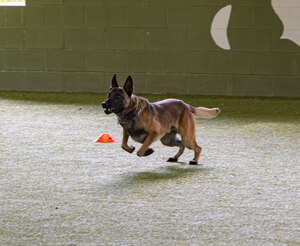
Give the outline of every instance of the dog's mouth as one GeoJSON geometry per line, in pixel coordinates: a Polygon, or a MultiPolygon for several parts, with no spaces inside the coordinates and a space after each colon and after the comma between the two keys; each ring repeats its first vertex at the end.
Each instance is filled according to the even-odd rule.
{"type": "Polygon", "coordinates": [[[108,101],[104,101],[102,104],[102,106],[104,110],[104,112],[107,114],[111,114],[112,112],[113,114],[114,108],[110,107],[108,103],[106,102],[108,101]]]}
{"type": "Polygon", "coordinates": [[[106,114],[117,113],[115,114],[121,113],[124,109],[124,107],[120,105],[119,105],[112,107],[112,105],[110,105],[106,102],[103,102],[102,105],[103,109],[104,107],[104,111],[106,114]]]}
{"type": "Polygon", "coordinates": [[[109,114],[113,113],[117,114],[123,112],[124,108],[118,108],[120,109],[116,108],[105,108],[104,110],[105,114],[109,114]]]}
{"type": "Polygon", "coordinates": [[[113,113],[114,109],[115,108],[105,108],[104,111],[106,114],[110,114],[113,113]]]}

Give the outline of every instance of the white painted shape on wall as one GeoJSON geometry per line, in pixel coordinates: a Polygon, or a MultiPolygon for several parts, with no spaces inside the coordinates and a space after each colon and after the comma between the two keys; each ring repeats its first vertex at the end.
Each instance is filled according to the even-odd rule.
{"type": "Polygon", "coordinates": [[[281,20],[283,24],[284,29],[282,34],[281,39],[288,39],[294,42],[299,46],[300,46],[300,0],[272,0],[271,2],[273,8],[275,12],[281,20]]]}
{"type": "Polygon", "coordinates": [[[0,6],[26,6],[26,5],[25,1],[17,1],[13,2],[0,2],[0,6]]]}
{"type": "Polygon", "coordinates": [[[228,50],[232,49],[231,48],[230,43],[228,37],[228,28],[232,7],[232,5],[228,5],[218,11],[213,20],[211,28],[211,35],[213,39],[216,44],[217,45],[223,49],[228,50]]]}

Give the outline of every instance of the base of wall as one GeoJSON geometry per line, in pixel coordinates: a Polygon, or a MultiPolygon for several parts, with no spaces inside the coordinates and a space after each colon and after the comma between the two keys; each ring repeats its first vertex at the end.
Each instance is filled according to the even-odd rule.
{"type": "MultiPolygon", "coordinates": [[[[130,74],[133,78],[136,93],[145,93],[160,94],[169,93],[199,95],[237,96],[287,97],[300,97],[300,77],[257,75],[223,75],[201,74],[196,75],[176,74],[134,74],[130,74]]],[[[113,73],[89,72],[26,72],[2,71],[0,74],[0,91],[28,91],[51,92],[106,92],[110,85],[110,83],[113,73]]],[[[118,81],[121,86],[129,74],[117,74],[118,81]]]]}

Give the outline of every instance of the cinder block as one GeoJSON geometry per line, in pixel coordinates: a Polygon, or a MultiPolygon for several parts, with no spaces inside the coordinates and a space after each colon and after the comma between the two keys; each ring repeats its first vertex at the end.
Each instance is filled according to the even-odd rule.
{"type": "Polygon", "coordinates": [[[5,71],[0,71],[0,90],[7,91],[26,91],[27,89],[27,85],[25,79],[25,72],[19,72],[13,71],[15,72],[5,71]]]}
{"type": "Polygon", "coordinates": [[[14,29],[16,28],[10,29],[12,28],[9,28],[5,29],[0,29],[0,48],[23,48],[23,30],[21,29],[14,29]]]}
{"type": "Polygon", "coordinates": [[[188,67],[188,52],[184,51],[172,51],[167,53],[167,72],[172,73],[187,73],[188,67]]]}
{"type": "Polygon", "coordinates": [[[188,94],[201,95],[230,95],[228,87],[228,76],[211,74],[205,74],[201,75],[192,75],[188,76],[187,91],[188,94]]]}
{"type": "Polygon", "coordinates": [[[85,70],[84,61],[84,55],[83,51],[65,50],[47,50],[46,53],[46,70],[53,71],[83,71],[85,70]]]}
{"type": "Polygon", "coordinates": [[[49,27],[79,27],[84,26],[84,8],[82,7],[45,7],[45,25],[49,27]]]}
{"type": "Polygon", "coordinates": [[[1,27],[4,23],[4,8],[0,8],[0,25],[1,27]]]}
{"type": "Polygon", "coordinates": [[[276,76],[272,77],[272,83],[273,83],[275,88],[275,92],[274,96],[279,97],[295,97],[299,98],[300,96],[300,76],[290,77],[283,76],[285,77],[283,77],[276,76]]]}
{"type": "Polygon", "coordinates": [[[182,8],[172,7],[168,8],[168,25],[169,27],[184,28],[190,28],[194,27],[199,28],[207,28],[211,25],[211,21],[210,17],[211,13],[211,7],[207,7],[203,6],[205,7],[192,7],[182,8]]]}
{"type": "MultiPolygon", "coordinates": [[[[251,26],[251,7],[247,6],[234,6],[234,9],[233,7],[232,12],[230,18],[229,28],[232,29],[249,29],[251,26]]],[[[216,10],[217,11],[220,9],[216,10]]],[[[216,11],[215,14],[217,13],[216,11]]]]}
{"type": "Polygon", "coordinates": [[[79,73],[77,72],[68,72],[64,74],[65,82],[65,91],[68,92],[106,92],[108,88],[105,88],[104,73],[90,72],[79,73]]]}
{"type": "Polygon", "coordinates": [[[24,25],[27,27],[43,27],[44,25],[44,8],[42,7],[32,7],[26,6],[24,9],[24,25]]]}
{"type": "Polygon", "coordinates": [[[213,74],[251,74],[252,57],[251,54],[247,53],[229,52],[211,52],[209,61],[210,63],[210,72],[213,74]]]}
{"type": "Polygon", "coordinates": [[[167,28],[157,29],[147,28],[149,29],[145,29],[145,49],[150,50],[186,50],[187,48],[187,31],[184,29],[169,29],[167,28]]]}
{"type": "Polygon", "coordinates": [[[187,5],[190,6],[224,6],[231,3],[229,2],[231,1],[225,0],[185,0],[187,1],[187,5]]]}
{"type": "Polygon", "coordinates": [[[0,50],[0,71],[3,70],[5,70],[5,55],[3,54],[5,54],[4,50],[0,50]]]}
{"type": "Polygon", "coordinates": [[[167,25],[167,12],[165,8],[147,7],[132,7],[130,8],[126,8],[126,26],[131,27],[166,27],[167,25]]]}
{"type": "Polygon", "coordinates": [[[189,53],[188,51],[187,64],[187,73],[193,73],[191,74],[197,73],[195,74],[204,73],[209,73],[209,52],[195,51],[190,51],[189,53]]]}
{"type": "Polygon", "coordinates": [[[96,27],[96,28],[105,26],[105,16],[106,8],[102,7],[87,7],[85,10],[86,21],[86,25],[89,27],[96,27]]]}
{"type": "Polygon", "coordinates": [[[271,51],[272,47],[271,48],[272,40],[272,30],[268,30],[240,29],[235,29],[233,30],[229,29],[228,34],[231,45],[231,51],[249,51],[260,52],[264,51],[267,52],[271,51]]]}
{"type": "Polygon", "coordinates": [[[210,56],[209,60],[210,66],[210,71],[211,73],[222,74],[229,74],[231,73],[230,69],[232,65],[228,63],[230,63],[230,56],[229,52],[211,52],[209,56],[210,56]]]}
{"type": "Polygon", "coordinates": [[[65,46],[66,48],[75,49],[103,49],[104,47],[104,39],[105,41],[104,29],[69,29],[65,31],[65,46]]]}
{"type": "Polygon", "coordinates": [[[186,28],[188,24],[188,15],[187,8],[182,8],[174,7],[172,8],[168,8],[167,13],[168,26],[170,27],[177,28],[186,28]]]}
{"type": "Polygon", "coordinates": [[[300,55],[299,53],[296,57],[296,66],[295,64],[297,71],[297,76],[300,77],[300,55]]]}
{"type": "Polygon", "coordinates": [[[170,51],[169,53],[168,51],[167,62],[167,71],[171,73],[197,73],[195,74],[204,73],[209,73],[209,53],[207,52],[194,51],[189,52],[183,51],[170,51]]]}
{"type": "Polygon", "coordinates": [[[121,7],[87,7],[85,11],[86,13],[86,25],[89,27],[97,28],[102,27],[121,27],[125,26],[125,8],[121,7]]]}
{"type": "MultiPolygon", "coordinates": [[[[286,39],[281,39],[282,34],[282,30],[272,30],[272,51],[275,52],[283,52],[298,53],[300,48],[299,47],[297,44],[290,40],[286,39]]],[[[300,29],[299,31],[299,36],[300,34],[300,29]]]]}
{"type": "Polygon", "coordinates": [[[157,74],[150,74],[145,77],[145,80],[147,88],[147,93],[161,94],[172,93],[183,94],[187,94],[187,78],[189,78],[185,75],[161,74],[163,75],[157,74]]]}
{"type": "Polygon", "coordinates": [[[215,45],[211,37],[210,31],[207,29],[193,28],[188,30],[188,49],[191,50],[199,50],[203,51],[216,50],[220,50],[220,48],[215,45]]]}
{"type": "Polygon", "coordinates": [[[186,50],[188,46],[188,34],[186,29],[172,29],[168,28],[168,44],[167,48],[170,50],[186,50]]]}
{"type": "Polygon", "coordinates": [[[145,6],[158,6],[162,8],[171,7],[177,6],[175,7],[185,7],[187,5],[186,0],[163,0],[165,1],[157,0],[149,0],[145,1],[145,6]]]}
{"type": "Polygon", "coordinates": [[[128,53],[127,60],[127,70],[131,72],[144,72],[149,73],[162,72],[166,71],[166,54],[162,52],[142,51],[133,51],[128,53]]]}
{"type": "Polygon", "coordinates": [[[122,51],[107,51],[109,50],[101,51],[97,51],[93,50],[95,51],[87,51],[85,55],[86,70],[89,71],[93,71],[112,72],[125,72],[126,70],[126,53],[122,51]]]}
{"type": "Polygon", "coordinates": [[[44,91],[48,92],[53,91],[60,91],[60,92],[64,91],[64,77],[62,72],[27,72],[26,75],[26,81],[28,90],[33,91],[44,91]]]}
{"type": "Polygon", "coordinates": [[[63,48],[64,46],[64,36],[63,29],[57,28],[39,28],[29,29],[30,28],[26,29],[25,38],[25,48],[63,48]]]}
{"type": "Polygon", "coordinates": [[[144,1],[142,0],[125,0],[127,1],[121,0],[110,0],[105,2],[105,5],[110,6],[129,6],[127,7],[136,6],[142,6],[144,5],[144,1]]]}
{"type": "MultiPolygon", "coordinates": [[[[242,0],[244,1],[238,0],[231,0],[231,4],[234,6],[270,6],[270,1],[254,0],[242,0]]],[[[208,1],[210,0],[205,0],[208,1]]]]}
{"type": "Polygon", "coordinates": [[[282,22],[274,12],[273,8],[272,8],[269,6],[265,7],[261,6],[260,7],[254,6],[256,7],[251,7],[252,10],[251,15],[251,27],[255,29],[282,29],[282,22]]]}
{"type": "Polygon", "coordinates": [[[64,4],[64,0],[26,0],[26,6],[37,6],[54,5],[62,5],[64,4]]]}
{"type": "Polygon", "coordinates": [[[110,49],[116,49],[135,50],[139,50],[144,49],[144,40],[145,38],[143,29],[139,28],[107,28],[106,31],[105,48],[110,49]]]}
{"type": "Polygon", "coordinates": [[[295,54],[285,53],[257,53],[253,54],[253,73],[255,74],[276,75],[296,75],[297,73],[295,65],[296,65],[296,58],[295,54]]]}
{"type": "Polygon", "coordinates": [[[245,75],[241,76],[231,76],[229,77],[229,81],[230,95],[235,96],[274,96],[275,94],[275,90],[274,85],[272,81],[272,77],[271,76],[249,75],[245,75]]]}
{"type": "Polygon", "coordinates": [[[21,27],[23,24],[23,8],[4,7],[4,25],[10,27],[21,27]]]}
{"type": "Polygon", "coordinates": [[[211,15],[212,9],[211,7],[207,7],[203,6],[205,7],[189,7],[186,9],[188,18],[187,19],[187,27],[190,28],[194,27],[195,28],[210,28],[212,21],[211,15]]]}
{"type": "Polygon", "coordinates": [[[252,56],[250,53],[242,52],[241,53],[237,52],[231,52],[229,53],[228,70],[233,74],[251,74],[252,72],[252,60],[253,62],[252,56]]]}
{"type": "Polygon", "coordinates": [[[162,28],[164,29],[153,29],[147,28],[145,31],[144,35],[145,37],[145,49],[150,50],[167,50],[168,48],[169,41],[168,40],[168,29],[162,28]]]}
{"type": "Polygon", "coordinates": [[[67,7],[68,5],[75,6],[102,6],[106,3],[105,2],[104,0],[65,0],[64,3],[67,7]]]}
{"type": "Polygon", "coordinates": [[[5,66],[7,70],[44,70],[44,51],[40,50],[6,50],[5,52],[5,56],[6,62],[5,66]]]}

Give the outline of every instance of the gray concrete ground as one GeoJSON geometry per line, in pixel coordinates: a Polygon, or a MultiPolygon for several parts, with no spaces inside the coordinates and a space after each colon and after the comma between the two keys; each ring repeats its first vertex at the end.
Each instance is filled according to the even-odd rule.
{"type": "MultiPolygon", "coordinates": [[[[299,171],[300,123],[296,120],[267,120],[243,117],[226,117],[226,110],[220,118],[209,120],[197,120],[197,140],[202,144],[203,152],[198,166],[188,166],[188,161],[192,158],[193,152],[186,150],[179,163],[166,163],[166,159],[174,154],[177,150],[163,146],[159,143],[154,144],[155,151],[150,157],[138,158],[135,153],[131,155],[120,149],[121,131],[114,115],[106,116],[100,106],[45,103],[5,99],[1,98],[0,103],[0,156],[0,239],[1,245],[300,245],[300,186],[299,171]],[[93,141],[103,132],[111,133],[118,141],[111,144],[98,144],[93,141]]],[[[136,147],[140,145],[132,142],[136,147]]]]}

